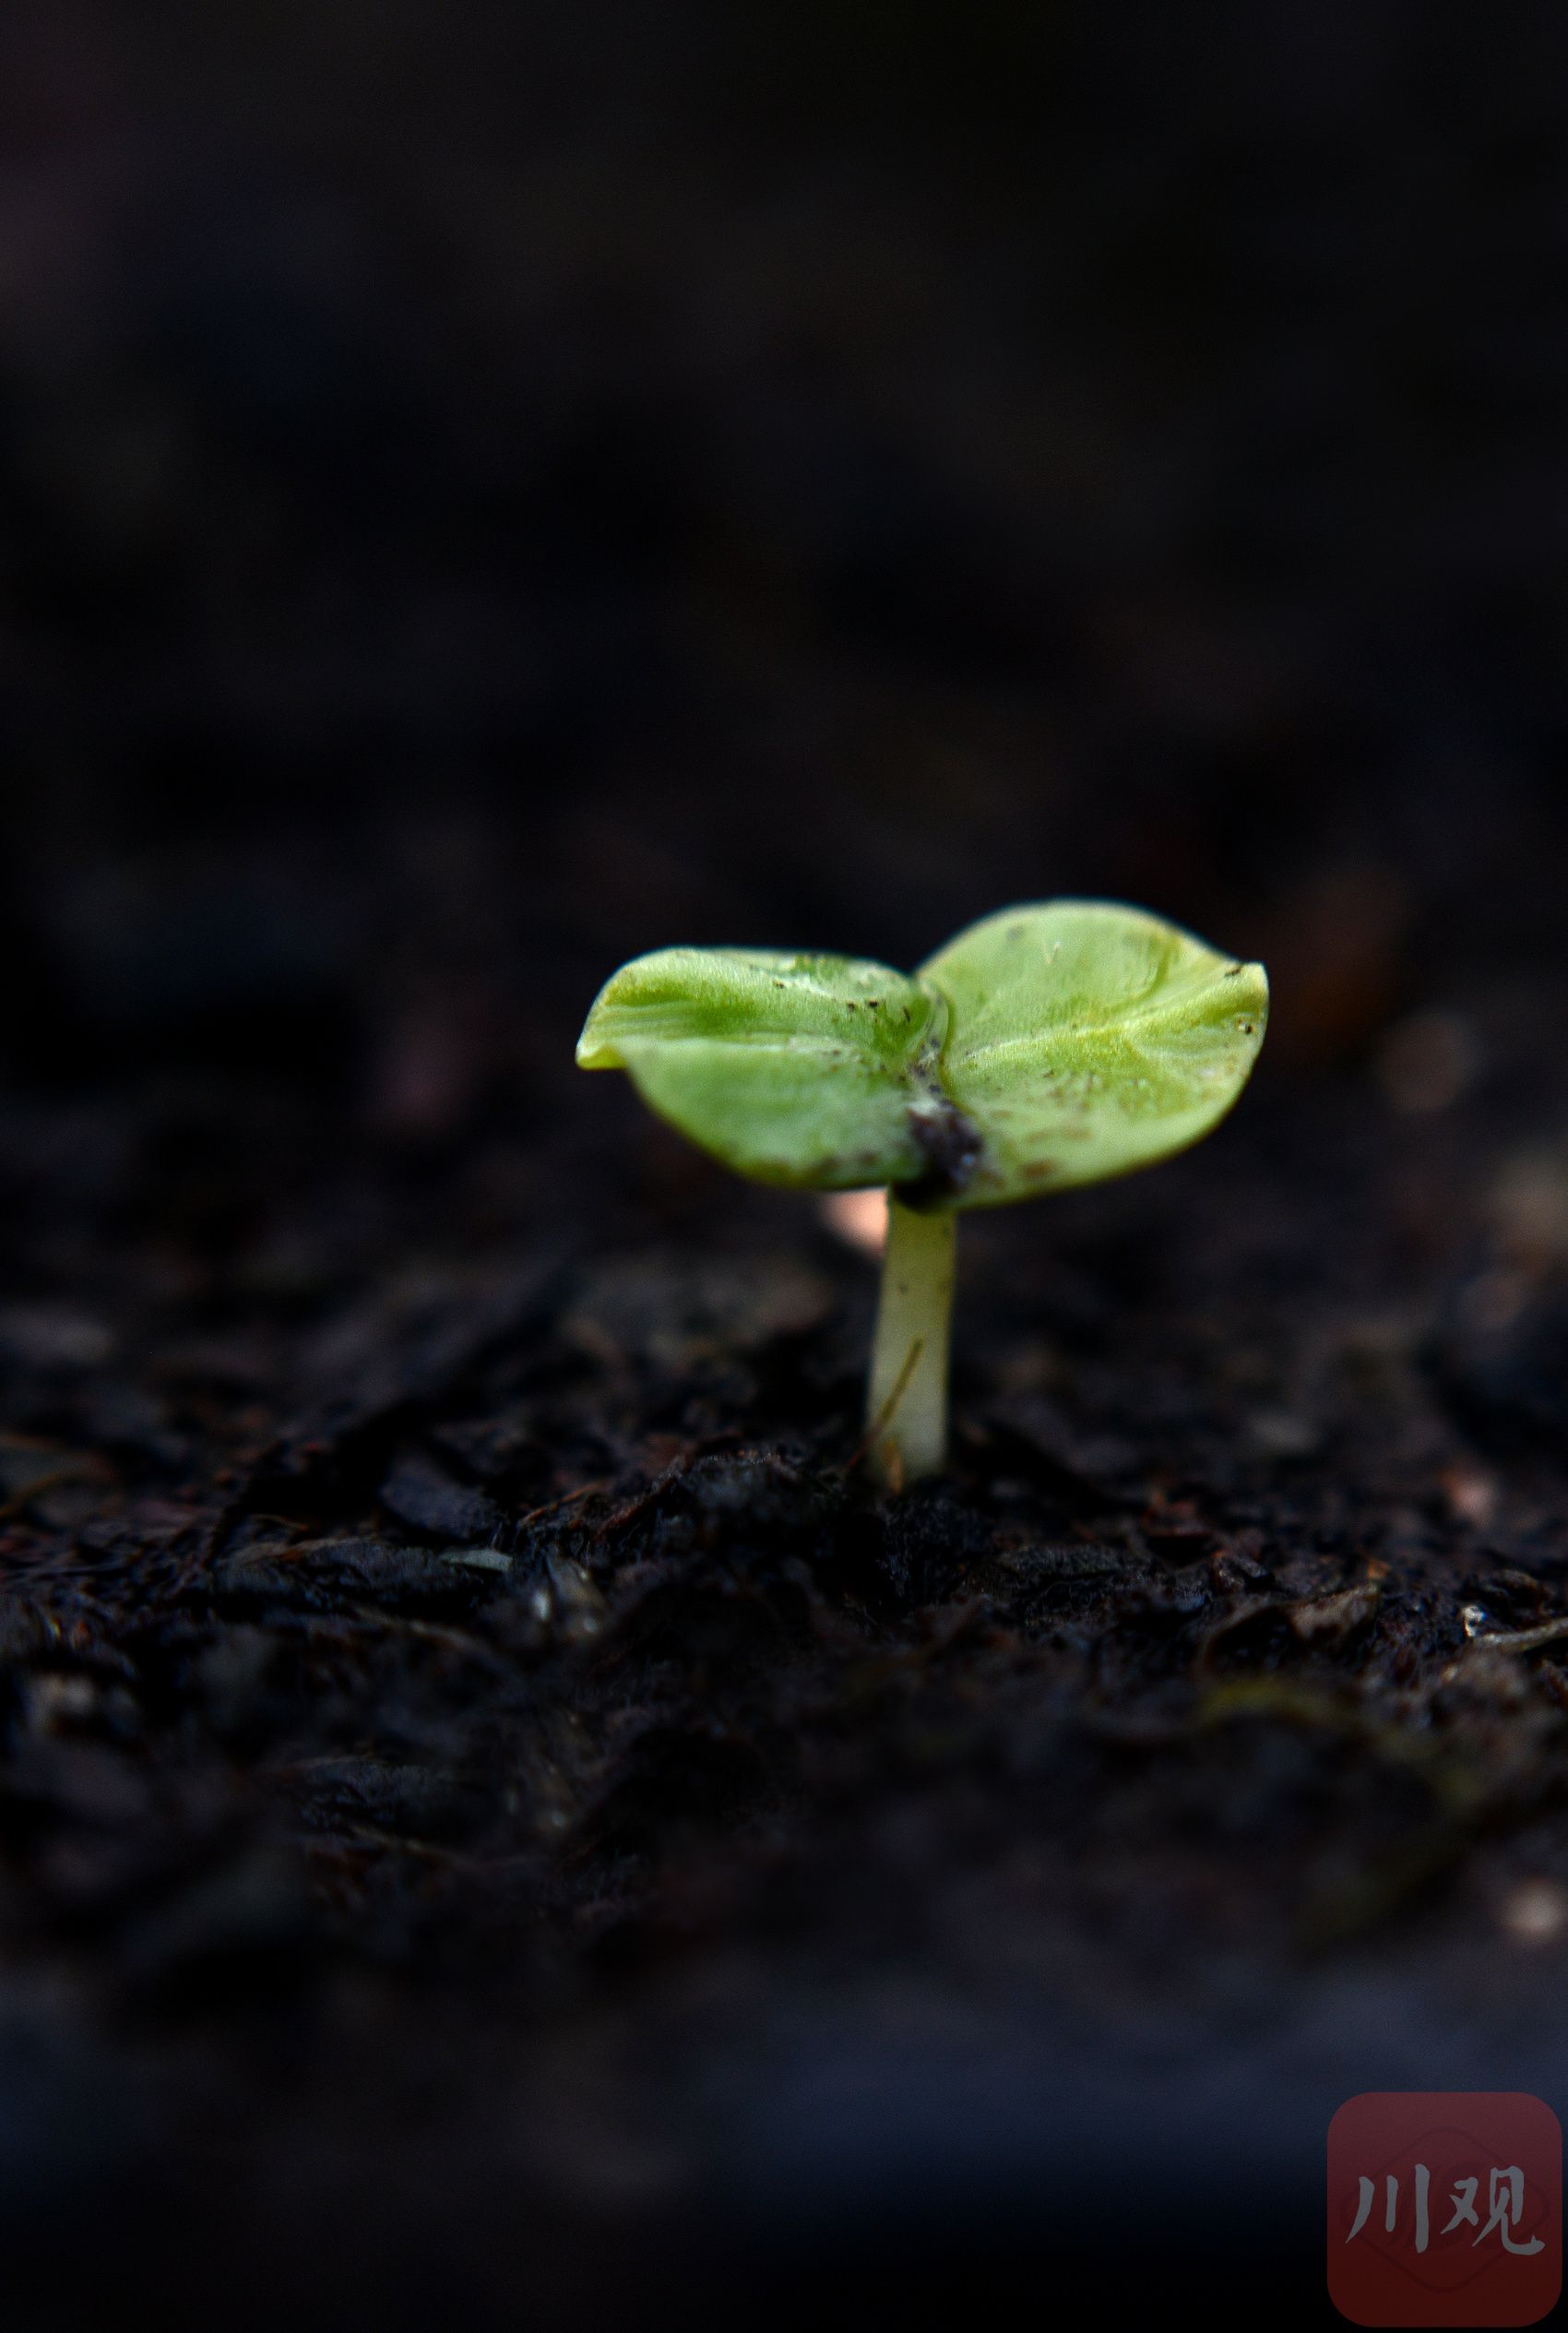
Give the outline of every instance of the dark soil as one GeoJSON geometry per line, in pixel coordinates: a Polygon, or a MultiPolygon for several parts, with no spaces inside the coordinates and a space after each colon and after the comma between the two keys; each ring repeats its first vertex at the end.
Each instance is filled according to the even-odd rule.
{"type": "MultiPolygon", "coordinates": [[[[0,2231],[9,2326],[95,2327],[128,2295],[172,2327],[607,2321],[612,2311],[1142,2305],[1194,2279],[1212,2323],[1317,2292],[1322,2139],[1353,2092],[1525,2088],[1562,2104],[1568,2076],[1568,982],[1553,516],[1562,470],[1561,319],[1529,270],[1488,303],[1526,226],[1560,268],[1561,122],[1503,167],[1444,112],[1425,12],[1356,11],[1437,76],[1420,115],[1394,106],[1374,44],[1258,10],[1257,51],[1218,89],[1199,58],[1133,63],[1066,10],[1037,155],[1013,86],[1036,36],[1004,9],[953,91],[937,56],[885,83],[881,17],[849,10],[828,99],[805,30],[707,47],[729,13],[679,8],[631,61],[453,10],[449,91],[371,23],[331,49],[284,10],[175,50],[156,104],[125,66],[112,17],[77,12],[101,79],[67,76],[43,37],[18,51],[18,170],[54,222],[5,280],[8,756],[23,779],[2,875],[8,1023],[0,1121],[0,2231]],[[965,1225],[951,1479],[887,1501],[856,1463],[874,1271],[813,1202],[749,1192],[569,1065],[596,983],[626,954],[673,939],[842,946],[905,963],[1015,897],[1078,890],[1136,898],[1271,964],[1277,1022],[1253,1089],[1202,1149],[1156,1174],[965,1225]],[[1411,156],[1448,224],[1396,270],[1402,306],[1373,265],[1407,227],[1411,156]]],[[[1546,34],[1496,64],[1491,121],[1533,123],[1568,85],[1546,34]]]]}

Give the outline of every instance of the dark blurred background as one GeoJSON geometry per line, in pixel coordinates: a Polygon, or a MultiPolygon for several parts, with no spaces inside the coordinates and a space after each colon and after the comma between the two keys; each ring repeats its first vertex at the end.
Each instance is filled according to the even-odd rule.
{"type": "MultiPolygon", "coordinates": [[[[803,1221],[689,1175],[615,1080],[576,1077],[571,1042],[597,983],[631,953],[675,941],[820,945],[912,964],[968,920],[1010,899],[1078,891],[1139,900],[1271,967],[1277,1019],[1223,1177],[1063,1221],[1210,1229],[1170,1271],[1170,1314],[1194,1319],[1244,1172],[1268,1185],[1249,1335],[1285,1356],[1285,1291],[1396,1289],[1411,1349],[1475,1265],[1489,1268],[1455,1364],[1505,1446],[1526,1387],[1536,1449],[1561,1449],[1564,1303],[1526,1355],[1470,1351],[1568,1259],[1563,886],[1568,729],[1568,17],[1549,0],[1487,11],[1405,0],[974,0],[964,9],[880,0],[11,0],[0,16],[0,1367],[12,1427],[89,1446],[166,1501],[259,1446],[284,1405],[294,1330],[387,1283],[413,1250],[488,1276],[528,1246],[702,1232],[728,1207],[785,1250],[803,1221]]],[[[954,2082],[921,2083],[894,2016],[881,2040],[829,2025],[751,2089],[719,2050],[704,2108],[781,2258],[825,2193],[886,2197],[890,2128],[931,2180],[1020,2225],[1037,2192],[993,2184],[1010,2146],[1028,2161],[1136,2125],[1148,2184],[1182,2147],[1191,2089],[1110,2095],[1090,2045],[1052,2110],[1009,2040],[941,2028],[954,2082]]],[[[122,2176],[145,2099],[109,2123],[75,2009],[38,2061],[43,2011],[27,1989],[0,2004],[0,2158],[63,2209],[105,2149],[122,2176]]],[[[1303,2013],[1313,2089],[1282,2145],[1310,2186],[1323,2107],[1377,2073],[1428,2078],[1429,2010],[1362,1975],[1303,2013]]],[[[546,2060],[538,2120],[572,2101],[571,2146],[659,2222],[659,2183],[577,2060],[546,2060]]],[[[373,2094],[339,2133],[273,2149],[269,2210],[351,2184],[373,2094]]],[[[1461,2085],[1529,2078],[1518,2035],[1446,2065],[1461,2085]]],[[[481,2052],[457,2018],[418,2077],[449,2097],[481,2052]]],[[[1252,2143],[1219,2079],[1204,2110],[1229,2178],[1252,2143]]],[[[1315,1446],[1281,1395],[1257,1446],[1283,1466],[1315,1446]]],[[[976,1232],[998,1285],[1030,1230],[976,1232]]],[[[430,2308],[451,2304],[450,2253],[424,2246],[430,2308]]],[[[1129,1247],[1116,1302],[1168,1284],[1129,1247]]],[[[164,2036],[147,2061],[178,2092],[184,2061],[164,2036]]]]}
{"type": "Polygon", "coordinates": [[[1353,1050],[1394,1006],[1479,966],[1537,960],[1557,942],[1568,324],[1568,85],[1560,11],[1330,5],[717,7],[255,1],[215,6],[19,0],[1,27],[0,338],[6,1054],[27,1076],[56,1080],[199,1053],[303,1066],[393,1117],[450,1125],[498,1086],[552,1088],[587,993],[626,953],[679,937],[836,944],[907,962],[1002,898],[1077,889],[1141,899],[1277,967],[1278,1059],[1353,1050]]]}

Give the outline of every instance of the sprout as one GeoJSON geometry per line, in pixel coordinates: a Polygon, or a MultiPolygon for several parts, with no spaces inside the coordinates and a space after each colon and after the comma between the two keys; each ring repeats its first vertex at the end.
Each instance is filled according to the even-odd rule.
{"type": "Polygon", "coordinates": [[[1269,993],[1263,966],[1235,961],[1152,914],[1112,903],[1063,900],[1012,909],[971,925],[909,976],[861,958],[763,950],[673,947],[639,958],[614,973],[593,1004],[576,1050],[579,1066],[624,1069],[649,1107],[734,1172],[770,1184],[820,1190],[886,1185],[889,1226],[868,1399],[868,1447],[877,1479],[894,1488],[944,1467],[956,1215],[1094,1182],[1155,1163],[1206,1136],[1238,1099],[1264,1039],[1269,993]]]}

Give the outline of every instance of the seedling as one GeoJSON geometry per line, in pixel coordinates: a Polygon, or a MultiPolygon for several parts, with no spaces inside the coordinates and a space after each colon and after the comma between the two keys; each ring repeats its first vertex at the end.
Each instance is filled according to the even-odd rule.
{"type": "Polygon", "coordinates": [[[773,1185],[820,1190],[887,1186],[888,1228],[868,1398],[867,1448],[874,1475],[891,1488],[941,1470],[945,1460],[948,1358],[957,1214],[1092,1183],[1155,1163],[1205,1137],[1238,1099],[1263,1042],[1269,994],[1263,966],[1233,960],[1150,913],[1112,903],[1063,900],[1007,910],[970,926],[909,976],[862,958],[762,950],[673,947],[638,958],[615,973],[594,1001],[576,1050],[579,1066],[624,1069],[649,1108],[736,1172],[773,1185]]]}

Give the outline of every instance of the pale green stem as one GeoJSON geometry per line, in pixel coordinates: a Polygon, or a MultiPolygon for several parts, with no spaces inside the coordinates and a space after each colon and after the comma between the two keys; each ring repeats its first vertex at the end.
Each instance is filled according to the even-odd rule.
{"type": "Polygon", "coordinates": [[[956,1215],[950,1210],[917,1211],[905,1207],[889,1192],[886,1244],[868,1395],[869,1462],[874,1477],[893,1490],[944,1469],[946,1452],[948,1362],[956,1244],[956,1215]]]}

